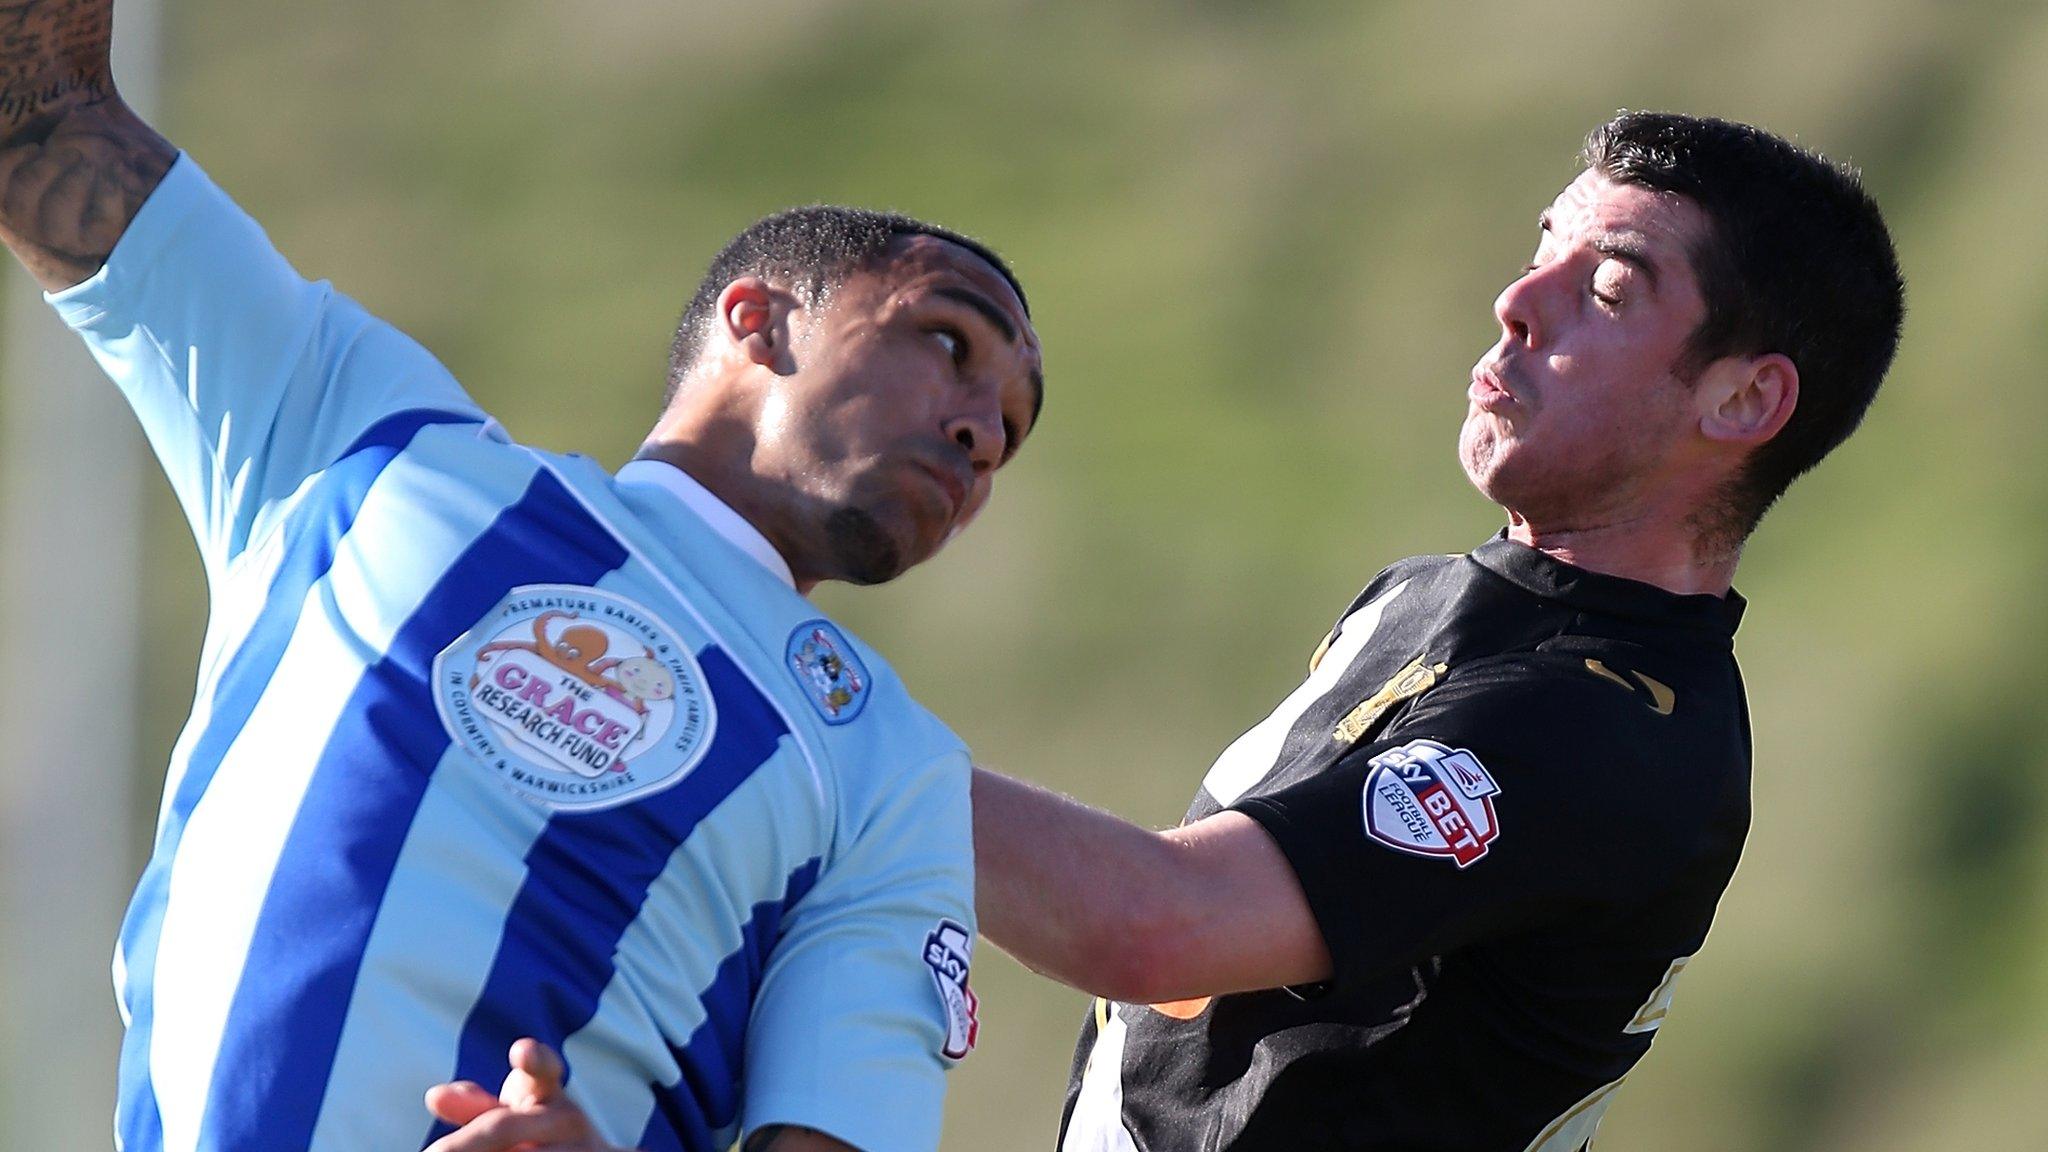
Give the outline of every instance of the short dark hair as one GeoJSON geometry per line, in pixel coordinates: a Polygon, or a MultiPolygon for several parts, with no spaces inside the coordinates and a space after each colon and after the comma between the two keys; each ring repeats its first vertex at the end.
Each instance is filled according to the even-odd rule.
{"type": "Polygon", "coordinates": [[[1850,435],[1860,423],[1895,355],[1904,315],[1904,287],[1890,235],[1878,207],[1854,169],[1750,125],[1669,113],[1625,112],[1590,132],[1581,156],[1588,167],[1617,182],[1682,195],[1703,209],[1711,231],[1690,256],[1705,301],[1706,317],[1688,341],[1681,373],[1696,372],[1723,356],[1779,352],[1798,369],[1800,392],[1794,412],[1778,435],[1754,451],[1726,497],[1722,529],[1746,536],[1786,488],[1850,435]]]}
{"type": "Polygon", "coordinates": [[[960,246],[988,263],[1005,278],[1029,314],[1029,304],[1020,282],[1003,259],[985,244],[945,228],[896,213],[827,205],[817,205],[784,210],[760,219],[732,238],[713,260],[680,319],[669,355],[669,391],[671,395],[702,354],[720,293],[729,283],[746,276],[759,276],[796,294],[807,309],[816,306],[851,273],[883,265],[895,239],[923,235],[960,246]]]}

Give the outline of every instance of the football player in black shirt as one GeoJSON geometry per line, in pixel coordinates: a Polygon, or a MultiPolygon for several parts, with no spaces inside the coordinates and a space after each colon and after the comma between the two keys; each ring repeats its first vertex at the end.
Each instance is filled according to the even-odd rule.
{"type": "Polygon", "coordinates": [[[1731,642],[1743,605],[1731,587],[1741,545],[1771,502],[1855,428],[1891,362],[1902,318],[1902,284],[1883,218],[1852,172],[1750,126],[1668,114],[1624,114],[1591,133],[1583,171],[1545,211],[1534,260],[1495,300],[1500,336],[1474,367],[1459,448],[1468,477],[1508,515],[1504,533],[1464,556],[1405,559],[1376,576],[1324,640],[1305,683],[1215,762],[1180,828],[1159,834],[989,772],[974,783],[981,930],[1035,969],[1102,996],[1084,1027],[1058,1140],[1063,1152],[1368,1149],[1568,1152],[1585,1147],[1622,1075],[1646,1052],[1737,861],[1749,819],[1750,729],[1731,642]]]}

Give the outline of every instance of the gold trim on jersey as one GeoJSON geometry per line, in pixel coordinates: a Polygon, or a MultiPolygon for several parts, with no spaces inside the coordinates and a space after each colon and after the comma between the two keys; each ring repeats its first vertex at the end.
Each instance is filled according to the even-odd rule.
{"type": "Polygon", "coordinates": [[[1544,1128],[1524,1152],[1580,1152],[1587,1148],[1615,1092],[1623,1082],[1624,1077],[1598,1088],[1544,1128]]]}
{"type": "Polygon", "coordinates": [[[1419,695],[1431,688],[1448,669],[1447,663],[1424,664],[1425,657],[1418,657],[1388,680],[1376,693],[1362,701],[1340,720],[1331,733],[1332,739],[1345,746],[1354,743],[1396,704],[1419,695]]]}
{"type": "Polygon", "coordinates": [[[1633,1020],[1624,1029],[1624,1033],[1633,1034],[1655,1031],[1668,1013],[1674,995],[1676,981],[1693,957],[1686,955],[1673,961],[1660,983],[1641,1007],[1633,1020]]]}
{"type": "MultiPolygon", "coordinates": [[[[1630,675],[1634,676],[1648,692],[1652,702],[1648,706],[1660,716],[1670,716],[1675,708],[1675,691],[1667,685],[1639,671],[1630,670],[1630,675]]],[[[1597,659],[1587,658],[1584,662],[1587,670],[1633,693],[1637,687],[1597,659]]]]}
{"type": "Polygon", "coordinates": [[[1336,637],[1336,630],[1332,629],[1324,637],[1312,654],[1308,663],[1308,670],[1312,675],[1317,669],[1329,650],[1336,637]]]}

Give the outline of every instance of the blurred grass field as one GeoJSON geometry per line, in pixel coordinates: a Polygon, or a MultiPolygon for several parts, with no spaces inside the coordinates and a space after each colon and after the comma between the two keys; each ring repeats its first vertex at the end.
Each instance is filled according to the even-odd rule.
{"type": "MultiPolygon", "coordinates": [[[[1498,522],[1462,479],[1452,454],[1467,368],[1493,337],[1489,300],[1534,247],[1536,213],[1569,178],[1581,133],[1620,107],[1666,107],[1752,120],[1860,164],[1891,218],[1909,280],[1910,315],[1899,365],[1863,432],[1765,522],[1737,582],[1752,604],[1739,638],[1756,731],[1755,824],[1745,861],[1653,1051],[1618,1098],[1598,1146],[1671,1152],[2048,1146],[2048,892],[2048,726],[2042,709],[2048,428],[2037,397],[2048,340],[2048,234],[2039,112],[2048,106],[2048,7],[2022,2],[1562,2],[1545,5],[918,2],[608,3],[191,0],[169,11],[164,126],[268,227],[288,255],[418,336],[522,439],[622,462],[652,418],[673,318],[720,241],[766,210],[816,200],[901,208],[988,238],[1025,278],[1047,353],[1046,416],[976,529],[937,562],[886,588],[822,593],[990,763],[1156,825],[1175,821],[1213,754],[1289,690],[1332,616],[1381,565],[1406,554],[1469,548],[1498,522]]],[[[1083,1000],[984,950],[982,1049],[953,1077],[947,1149],[1049,1149],[1083,1000]]],[[[149,680],[188,684],[205,607],[196,561],[166,490],[152,492],[149,680]]],[[[150,699],[141,774],[152,798],[187,698],[150,699]]]]}

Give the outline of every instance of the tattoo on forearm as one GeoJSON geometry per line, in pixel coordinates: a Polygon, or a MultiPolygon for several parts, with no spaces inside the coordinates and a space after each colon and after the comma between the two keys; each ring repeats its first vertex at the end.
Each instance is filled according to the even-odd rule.
{"type": "Polygon", "coordinates": [[[65,98],[83,94],[90,103],[103,100],[111,94],[111,86],[106,77],[93,75],[81,68],[53,80],[21,82],[17,81],[0,90],[0,120],[9,128],[16,128],[40,115],[46,107],[62,102],[65,98]]]}
{"type": "Polygon", "coordinates": [[[175,150],[120,102],[110,72],[111,0],[21,0],[0,3],[0,236],[46,288],[59,288],[89,277],[102,264],[144,200],[167,171],[175,150]]]}
{"type": "Polygon", "coordinates": [[[28,0],[0,5],[0,123],[12,130],[55,106],[104,100],[113,93],[106,65],[107,46],[111,43],[111,4],[103,0],[60,0],[55,2],[28,0]]]}

